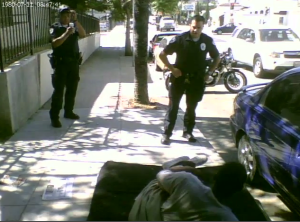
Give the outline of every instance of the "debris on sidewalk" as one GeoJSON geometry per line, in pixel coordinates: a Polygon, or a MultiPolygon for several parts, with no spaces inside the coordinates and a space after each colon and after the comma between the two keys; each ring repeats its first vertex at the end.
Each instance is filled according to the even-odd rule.
{"type": "Polygon", "coordinates": [[[6,185],[18,187],[25,183],[25,179],[19,176],[17,177],[12,177],[8,175],[4,175],[0,180],[0,184],[2,185],[6,185]]]}
{"type": "MultiPolygon", "coordinates": [[[[146,104],[141,104],[134,101],[134,99],[129,99],[125,100],[128,104],[126,108],[132,109],[139,108],[137,109],[155,110],[167,110],[167,108],[168,100],[167,100],[164,98],[150,98],[149,104],[145,105],[146,104]]],[[[123,100],[121,101],[124,101],[124,97],[123,100]]]]}
{"type": "Polygon", "coordinates": [[[74,178],[52,178],[47,185],[42,197],[42,200],[53,200],[68,199],[72,198],[73,186],[74,178]]]}

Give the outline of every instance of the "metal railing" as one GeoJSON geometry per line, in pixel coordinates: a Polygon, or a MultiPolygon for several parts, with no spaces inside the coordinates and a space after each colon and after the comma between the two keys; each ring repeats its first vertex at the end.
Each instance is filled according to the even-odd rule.
{"type": "MultiPolygon", "coordinates": [[[[24,0],[23,4],[17,4],[13,5],[12,0],[2,0],[0,7],[0,66],[1,72],[4,72],[4,67],[9,65],[27,55],[32,55],[36,52],[41,50],[50,48],[49,37],[50,37],[49,28],[58,18],[58,3],[48,3],[48,0],[24,0]]],[[[97,18],[81,13],[77,13],[78,20],[86,30],[87,35],[100,31],[99,22],[97,18]]]]}

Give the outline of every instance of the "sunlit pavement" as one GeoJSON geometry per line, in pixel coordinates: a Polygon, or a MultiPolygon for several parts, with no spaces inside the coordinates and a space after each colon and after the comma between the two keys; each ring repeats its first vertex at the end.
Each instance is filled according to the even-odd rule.
{"type": "MultiPolygon", "coordinates": [[[[230,159],[234,159],[236,155],[229,138],[227,109],[232,106],[233,95],[225,94],[211,94],[211,100],[206,96],[197,112],[200,119],[198,124],[199,130],[195,130],[195,135],[198,139],[198,143],[190,144],[181,138],[182,128],[182,111],[180,112],[174,133],[173,142],[170,146],[164,146],[160,144],[160,136],[163,118],[165,114],[164,106],[167,102],[166,92],[160,81],[154,81],[148,85],[150,99],[162,104],[160,110],[134,109],[130,108],[130,100],[133,95],[133,85],[134,73],[130,57],[124,57],[122,48],[125,42],[124,28],[118,26],[113,31],[101,35],[101,48],[94,53],[81,67],[81,79],[76,100],[75,112],[81,116],[81,120],[73,121],[61,118],[63,125],[62,129],[55,129],[50,126],[49,113],[50,101],[30,119],[26,125],[22,128],[1,147],[0,154],[2,163],[0,169],[2,174],[25,177],[26,181],[21,187],[0,186],[1,204],[1,220],[48,221],[61,221],[86,220],[94,188],[94,182],[101,167],[108,160],[158,165],[175,157],[186,155],[191,157],[202,154],[208,155],[209,159],[205,166],[219,165],[230,159]],[[73,195],[71,199],[56,201],[43,201],[42,196],[50,177],[74,178],[73,195]],[[218,102],[220,107],[212,104],[218,102]],[[225,100],[222,105],[219,100],[225,100]],[[228,100],[228,105],[224,104],[228,100]]],[[[268,215],[275,216],[278,211],[287,212],[283,205],[277,204],[268,215]]],[[[275,195],[259,194],[265,201],[278,202],[275,195]]],[[[221,85],[210,91],[224,91],[221,85]]],[[[278,220],[285,220],[280,217],[274,218],[278,220]]],[[[157,74],[150,71],[152,76],[157,74]]],[[[180,107],[184,109],[184,104],[180,107]]]]}

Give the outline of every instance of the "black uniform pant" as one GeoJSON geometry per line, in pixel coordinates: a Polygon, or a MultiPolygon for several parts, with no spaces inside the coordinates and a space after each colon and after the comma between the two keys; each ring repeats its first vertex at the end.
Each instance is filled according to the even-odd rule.
{"type": "Polygon", "coordinates": [[[165,117],[164,130],[164,134],[168,136],[172,136],[172,132],[174,128],[177,118],[179,106],[182,97],[185,91],[186,95],[186,106],[187,106],[184,117],[184,127],[183,131],[187,133],[192,133],[195,123],[196,114],[195,111],[198,104],[202,99],[205,89],[205,83],[203,78],[199,78],[191,79],[189,84],[184,82],[185,78],[183,76],[178,78],[174,79],[170,87],[169,92],[169,107],[165,117]]]}
{"type": "Polygon", "coordinates": [[[79,65],[76,60],[72,61],[73,60],[65,62],[63,61],[57,64],[54,74],[52,76],[52,83],[54,90],[52,96],[52,100],[50,112],[50,119],[58,119],[60,111],[62,109],[63,99],[64,96],[65,102],[64,109],[66,113],[72,113],[74,108],[76,94],[80,78],[79,75],[79,65]],[[65,90],[65,95],[63,94],[65,90]]]}

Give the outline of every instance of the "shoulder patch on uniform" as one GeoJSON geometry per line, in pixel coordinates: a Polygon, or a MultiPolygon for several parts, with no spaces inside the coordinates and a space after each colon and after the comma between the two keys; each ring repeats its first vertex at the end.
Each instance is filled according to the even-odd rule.
{"type": "Polygon", "coordinates": [[[53,34],[54,30],[54,28],[50,28],[49,31],[50,34],[53,34]]]}
{"type": "Polygon", "coordinates": [[[176,41],[176,37],[173,37],[170,41],[169,43],[174,43],[176,41]]]}
{"type": "Polygon", "coordinates": [[[201,50],[204,51],[205,51],[206,47],[206,44],[205,43],[201,43],[200,46],[201,50]]]}

